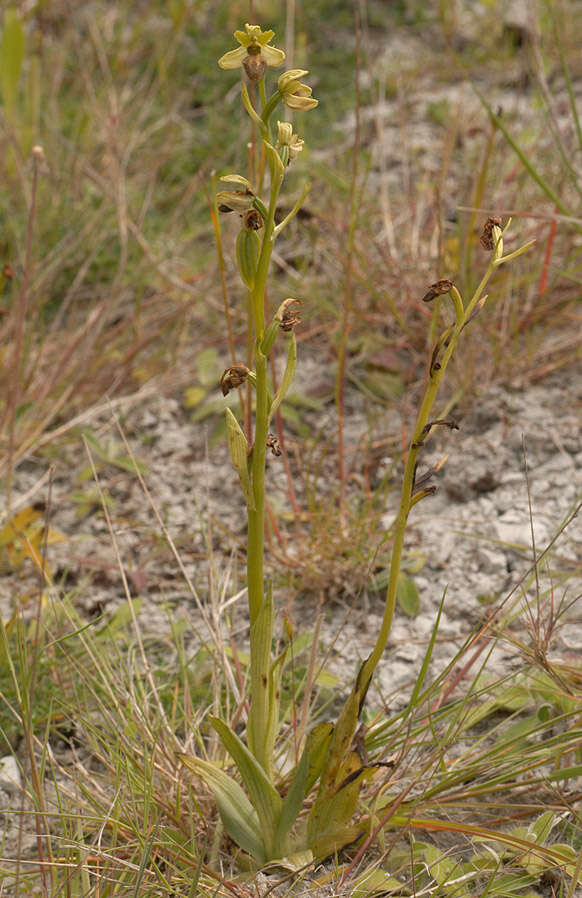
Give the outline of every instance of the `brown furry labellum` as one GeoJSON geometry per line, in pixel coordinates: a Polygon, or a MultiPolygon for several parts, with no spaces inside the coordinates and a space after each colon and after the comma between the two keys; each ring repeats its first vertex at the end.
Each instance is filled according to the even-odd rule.
{"type": "Polygon", "coordinates": [[[443,295],[449,292],[453,286],[453,281],[449,279],[441,279],[432,284],[422,299],[423,302],[430,302],[440,295],[443,295]]]}
{"type": "Polygon", "coordinates": [[[244,230],[258,230],[263,227],[263,219],[259,211],[255,209],[251,209],[242,216],[242,222],[244,230]]]}
{"type": "MultiPolygon", "coordinates": [[[[248,55],[243,59],[242,64],[250,82],[259,82],[263,77],[267,67],[267,63],[263,56],[260,53],[260,48],[257,48],[257,53],[253,55],[248,55]]],[[[255,48],[249,46],[249,54],[255,48]]]]}
{"type": "Polygon", "coordinates": [[[496,217],[489,217],[486,221],[480,238],[480,242],[484,249],[491,251],[495,248],[495,242],[493,238],[493,228],[496,226],[501,228],[501,219],[496,217]]]}
{"type": "Polygon", "coordinates": [[[223,396],[226,396],[230,391],[232,389],[242,385],[247,378],[250,370],[244,365],[235,365],[226,369],[220,379],[220,384],[223,396]]]}

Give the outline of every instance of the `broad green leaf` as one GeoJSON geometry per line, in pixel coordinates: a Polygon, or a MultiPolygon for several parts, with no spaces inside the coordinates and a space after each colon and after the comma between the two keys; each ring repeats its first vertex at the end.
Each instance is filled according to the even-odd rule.
{"type": "Polygon", "coordinates": [[[191,386],[184,391],[184,406],[187,410],[198,406],[203,401],[207,394],[207,392],[202,386],[191,386]]]}
{"type": "Polygon", "coordinates": [[[330,721],[316,725],[308,734],[300,760],[293,773],[289,789],[283,800],[282,810],[276,835],[279,844],[283,845],[301,810],[304,800],[320,775],[327,753],[334,727],[330,721]]]}
{"type": "Polygon", "coordinates": [[[236,734],[222,721],[215,717],[210,717],[210,722],[218,734],[223,744],[233,759],[237,767],[250,796],[251,802],[257,814],[263,836],[263,841],[268,858],[272,858],[275,846],[275,835],[278,825],[282,807],[282,801],[281,797],[268,778],[263,768],[236,734]]]}
{"type": "MultiPolygon", "coordinates": [[[[467,730],[492,714],[500,710],[509,711],[520,711],[529,706],[532,702],[532,698],[529,692],[525,687],[518,684],[513,684],[499,691],[498,695],[485,701],[479,706],[469,711],[462,723],[462,729],[467,730]]],[[[503,733],[499,740],[504,741],[503,733]]]]}
{"type": "Polygon", "coordinates": [[[411,617],[416,617],[420,610],[420,597],[416,586],[413,580],[401,572],[398,577],[397,590],[397,599],[401,610],[411,617]]]}
{"type": "Polygon", "coordinates": [[[16,108],[18,95],[18,86],[24,57],[25,39],[23,27],[18,14],[16,8],[9,8],[4,11],[2,40],[0,46],[0,88],[7,119],[13,120],[16,108]]]}
{"type": "Polygon", "coordinates": [[[309,849],[306,850],[296,851],[284,857],[278,859],[272,863],[268,863],[262,867],[262,871],[266,873],[271,870],[276,873],[280,873],[281,870],[292,872],[304,871],[307,866],[313,863],[314,859],[313,854],[309,849]]]}
{"type": "Polygon", "coordinates": [[[134,616],[138,614],[142,604],[142,599],[132,599],[123,603],[115,612],[111,618],[97,633],[98,638],[108,637],[106,638],[114,637],[127,628],[134,618],[134,616]],[[131,608],[129,602],[129,601],[131,601],[131,608]]]}
{"type": "Polygon", "coordinates": [[[365,824],[353,824],[331,832],[327,832],[315,839],[310,845],[310,847],[316,860],[322,861],[326,858],[336,854],[344,848],[354,843],[364,835],[365,829],[365,824]]]}
{"type": "MultiPolygon", "coordinates": [[[[309,756],[305,747],[299,763],[296,768],[290,787],[282,802],[282,807],[276,833],[276,845],[284,845],[289,833],[297,818],[302,807],[306,793],[307,779],[309,767],[309,756]]],[[[280,854],[286,854],[283,850],[280,854]]]]}
{"type": "Polygon", "coordinates": [[[189,755],[178,753],[178,758],[186,767],[202,779],[213,793],[223,823],[229,835],[243,850],[247,852],[260,864],[265,863],[266,857],[256,811],[240,786],[218,766],[189,755]]]}
{"type": "Polygon", "coordinates": [[[327,754],[323,765],[318,793],[310,813],[308,823],[308,841],[310,845],[324,832],[328,829],[329,811],[329,805],[339,783],[340,770],[349,756],[350,747],[356,728],[360,705],[360,694],[356,683],[344,705],[334,728],[327,754]]]}
{"type": "Polygon", "coordinates": [[[293,381],[295,375],[297,358],[296,338],[293,333],[290,339],[286,366],[282,381],[271,403],[269,411],[269,420],[271,420],[287,393],[293,381]]]}
{"type": "Polygon", "coordinates": [[[357,752],[352,751],[340,771],[340,782],[335,793],[327,803],[326,814],[320,825],[320,831],[312,837],[317,840],[329,833],[334,833],[342,830],[350,824],[358,806],[358,801],[363,784],[375,776],[377,767],[363,765],[357,752]]]}
{"type": "Polygon", "coordinates": [[[336,792],[328,801],[326,811],[325,824],[322,828],[323,832],[338,830],[349,824],[356,810],[361,787],[364,781],[373,775],[373,770],[363,766],[357,752],[351,751],[340,771],[340,780],[336,792]]]}
{"type": "Polygon", "coordinates": [[[556,815],[551,811],[547,811],[535,820],[535,822],[530,825],[529,830],[535,837],[537,843],[542,844],[546,842],[553,828],[558,821],[556,815]]]}
{"type": "Polygon", "coordinates": [[[225,411],[228,441],[232,462],[239,476],[241,487],[247,503],[249,510],[255,510],[255,505],[248,464],[249,450],[248,444],[245,436],[232,411],[227,407],[225,411]]]}
{"type": "Polygon", "coordinates": [[[375,894],[384,896],[393,891],[397,891],[401,892],[403,889],[402,883],[384,871],[379,869],[364,872],[355,882],[351,894],[352,898],[374,898],[375,894]]]}
{"type": "Polygon", "coordinates": [[[307,737],[304,752],[309,757],[309,764],[306,783],[306,788],[305,795],[307,795],[321,774],[327,755],[334,729],[334,725],[330,720],[319,724],[312,728],[307,737]]]}
{"type": "Polygon", "coordinates": [[[426,563],[426,559],[424,553],[417,551],[410,551],[402,561],[401,567],[406,573],[413,574],[420,572],[426,563]]]}

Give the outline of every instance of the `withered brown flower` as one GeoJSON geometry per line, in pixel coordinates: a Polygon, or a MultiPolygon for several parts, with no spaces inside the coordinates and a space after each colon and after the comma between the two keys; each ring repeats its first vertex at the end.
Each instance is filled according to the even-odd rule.
{"type": "Polygon", "coordinates": [[[268,450],[269,448],[274,456],[281,456],[282,452],[278,438],[272,433],[268,433],[267,435],[266,446],[268,450]]]}
{"type": "Polygon", "coordinates": [[[226,369],[222,375],[220,380],[220,384],[223,396],[226,396],[230,391],[230,390],[239,386],[248,378],[249,370],[246,366],[241,364],[232,366],[226,369]]]}
{"type": "Polygon", "coordinates": [[[486,221],[480,238],[480,242],[484,249],[491,251],[495,248],[495,242],[493,238],[493,228],[496,226],[500,228],[502,224],[501,219],[496,217],[489,217],[486,221]]]}
{"type": "Polygon", "coordinates": [[[245,230],[258,230],[263,227],[263,219],[259,211],[253,208],[246,212],[242,217],[242,225],[245,230]]]}
{"type": "Polygon", "coordinates": [[[430,302],[440,295],[443,295],[449,292],[453,286],[453,281],[449,279],[440,279],[431,285],[429,289],[423,297],[422,302],[430,302]]]}
{"type": "Polygon", "coordinates": [[[280,327],[284,332],[291,332],[295,326],[301,322],[301,318],[298,313],[298,309],[292,307],[302,305],[300,300],[290,298],[282,303],[282,311],[280,327]]]}

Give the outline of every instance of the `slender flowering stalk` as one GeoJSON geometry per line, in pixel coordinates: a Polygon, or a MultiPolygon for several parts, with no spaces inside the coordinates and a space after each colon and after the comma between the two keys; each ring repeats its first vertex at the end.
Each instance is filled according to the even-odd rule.
{"type": "MultiPolygon", "coordinates": [[[[247,734],[248,747],[268,778],[272,779],[272,757],[278,717],[278,686],[272,668],[273,603],[269,585],[264,582],[265,468],[270,419],[291,383],[295,362],[294,334],[290,334],[287,367],[280,389],[274,398],[269,395],[267,374],[269,356],[274,344],[272,336],[282,330],[283,322],[276,317],[265,339],[265,294],[271,257],[277,236],[299,209],[306,191],[283,222],[275,225],[275,212],[287,168],[302,150],[305,143],[288,123],[277,122],[276,142],[272,142],[272,115],[280,104],[295,104],[295,108],[311,109],[317,105],[309,87],[297,79],[308,73],[303,70],[292,70],[279,78],[277,89],[268,98],[265,81],[267,66],[280,66],[285,58],[284,52],[272,46],[273,31],[262,31],[260,26],[247,24],[244,31],[236,31],[234,35],[240,46],[221,57],[218,64],[225,69],[242,66],[249,80],[258,83],[259,108],[255,108],[246,85],[241,86],[243,104],[262,141],[269,174],[268,198],[262,198],[262,174],[256,187],[241,175],[233,174],[223,177],[228,188],[216,194],[220,209],[241,214],[243,226],[237,238],[236,253],[241,279],[248,289],[254,340],[254,371],[247,374],[255,390],[254,442],[252,446],[243,445],[244,434],[232,414],[227,420],[231,453],[247,502],[248,524],[247,555],[247,574],[250,627],[250,706],[247,734]]],[[[228,386],[242,377],[247,366],[231,366],[223,376],[222,384],[228,386]]]]}
{"type": "MultiPolygon", "coordinates": [[[[447,328],[437,340],[429,361],[428,382],[418,413],[405,464],[400,505],[396,521],[383,619],[372,651],[361,667],[351,692],[341,712],[332,737],[327,764],[322,773],[317,797],[309,814],[312,833],[322,826],[329,809],[329,803],[337,792],[346,768],[357,724],[371,680],[388,642],[396,604],[398,581],[408,519],[412,506],[435,491],[429,487],[417,491],[416,474],[418,457],[426,438],[433,426],[444,423],[456,429],[454,422],[440,419],[430,422],[430,415],[447,367],[463,330],[476,316],[482,308],[486,299],[483,291],[498,266],[519,256],[533,245],[534,240],[508,255],[503,256],[503,234],[510,225],[509,221],[502,232],[499,219],[488,219],[482,237],[482,245],[493,252],[488,268],[469,303],[465,306],[459,292],[452,282],[444,279],[433,284],[423,299],[428,302],[445,293],[450,294],[455,314],[455,323],[447,328]]],[[[343,819],[344,829],[348,821],[343,819]]]]}

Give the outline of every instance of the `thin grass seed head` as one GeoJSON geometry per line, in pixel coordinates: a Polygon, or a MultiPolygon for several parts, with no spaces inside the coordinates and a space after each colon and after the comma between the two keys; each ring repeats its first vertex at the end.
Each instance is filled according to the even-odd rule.
{"type": "Polygon", "coordinates": [[[251,25],[247,23],[245,27],[245,32],[238,30],[234,32],[234,36],[241,46],[224,54],[218,61],[218,65],[224,69],[235,69],[242,65],[250,81],[259,82],[263,77],[267,66],[279,66],[285,61],[285,52],[269,45],[275,33],[270,30],[263,32],[259,25],[251,25]]]}

